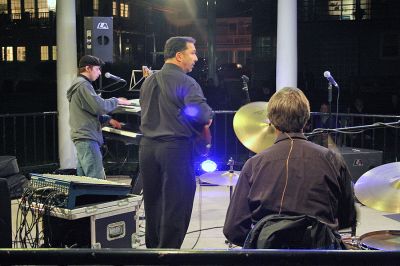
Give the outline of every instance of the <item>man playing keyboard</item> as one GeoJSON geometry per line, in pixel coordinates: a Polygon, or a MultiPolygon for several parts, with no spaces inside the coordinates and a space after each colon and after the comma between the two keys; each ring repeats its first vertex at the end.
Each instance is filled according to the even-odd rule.
{"type": "Polygon", "coordinates": [[[108,123],[115,128],[121,128],[121,124],[116,120],[106,114],[116,109],[118,104],[129,104],[129,101],[123,98],[116,98],[104,99],[96,93],[91,83],[101,75],[101,66],[105,64],[101,59],[90,55],[84,55],[79,62],[79,75],[73,82],[71,87],[67,92],[67,98],[69,102],[69,106],[70,118],[69,122],[71,130],[71,138],[77,150],[77,175],[105,179],[105,175],[100,148],[104,141],[101,128],[101,124],[108,123]]]}

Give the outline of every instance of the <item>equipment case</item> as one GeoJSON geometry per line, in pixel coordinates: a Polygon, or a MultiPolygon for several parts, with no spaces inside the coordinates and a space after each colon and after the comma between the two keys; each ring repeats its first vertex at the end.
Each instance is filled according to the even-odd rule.
{"type": "Polygon", "coordinates": [[[66,247],[79,248],[135,248],[140,244],[137,236],[138,226],[138,217],[137,212],[140,206],[142,196],[130,195],[126,198],[104,203],[94,204],[88,205],[73,209],[53,208],[48,215],[43,215],[44,242],[45,246],[62,248],[66,247]]]}

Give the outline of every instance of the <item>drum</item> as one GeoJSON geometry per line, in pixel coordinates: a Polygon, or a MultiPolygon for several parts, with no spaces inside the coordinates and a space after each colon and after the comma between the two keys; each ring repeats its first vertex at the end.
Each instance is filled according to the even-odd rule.
{"type": "Polygon", "coordinates": [[[400,231],[396,230],[384,230],[382,231],[374,231],[360,236],[359,241],[360,248],[364,250],[372,250],[395,251],[400,251],[400,231]]]}

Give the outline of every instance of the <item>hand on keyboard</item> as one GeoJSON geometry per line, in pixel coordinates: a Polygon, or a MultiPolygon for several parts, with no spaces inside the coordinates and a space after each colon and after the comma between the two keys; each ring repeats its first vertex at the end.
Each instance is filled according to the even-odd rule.
{"type": "Polygon", "coordinates": [[[120,129],[122,128],[122,123],[121,123],[118,121],[114,119],[110,119],[109,122],[110,125],[115,128],[120,129]]]}

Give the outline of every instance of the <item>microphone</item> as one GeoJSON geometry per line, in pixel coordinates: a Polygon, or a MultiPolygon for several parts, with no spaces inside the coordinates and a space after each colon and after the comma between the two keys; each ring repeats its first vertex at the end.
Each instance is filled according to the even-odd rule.
{"type": "Polygon", "coordinates": [[[328,80],[330,84],[338,88],[339,88],[339,86],[332,76],[330,72],[329,71],[325,71],[324,73],[324,77],[328,80]]]}
{"type": "Polygon", "coordinates": [[[113,75],[108,72],[106,72],[105,75],[106,78],[110,78],[115,80],[119,82],[125,82],[125,83],[127,82],[123,79],[117,76],[113,75]]]}

